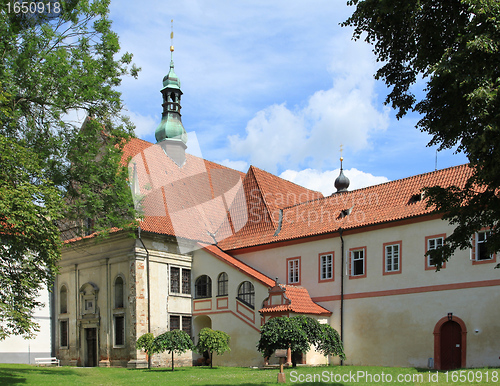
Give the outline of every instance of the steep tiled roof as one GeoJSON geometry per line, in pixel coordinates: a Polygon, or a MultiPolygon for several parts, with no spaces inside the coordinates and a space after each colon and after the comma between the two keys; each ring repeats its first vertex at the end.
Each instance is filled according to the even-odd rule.
{"type": "Polygon", "coordinates": [[[163,151],[161,147],[139,139],[133,139],[125,146],[122,160],[123,164],[130,159],[130,169],[135,168],[135,173],[137,180],[138,194],[143,197],[141,206],[144,212],[144,218],[141,224],[142,230],[156,233],[173,235],[199,241],[210,242],[214,241],[208,233],[216,234],[218,229],[227,219],[227,210],[225,200],[235,186],[241,185],[241,179],[246,175],[240,172],[189,154],[186,155],[186,162],[180,169],[163,151]],[[223,192],[227,195],[222,198],[223,192]]]}
{"type": "Polygon", "coordinates": [[[205,251],[218,258],[254,279],[262,283],[267,286],[272,287],[275,283],[275,281],[267,276],[258,271],[237,259],[229,255],[216,246],[212,245],[202,244],[200,242],[200,246],[202,246],[205,251]]]}
{"type": "Polygon", "coordinates": [[[144,200],[145,216],[142,224],[143,230],[189,238],[211,244],[214,240],[208,232],[214,236],[222,250],[227,251],[336,232],[340,228],[347,230],[409,219],[433,213],[433,208],[426,208],[426,200],[419,197],[421,190],[425,187],[438,185],[444,187],[452,185],[462,187],[473,172],[467,165],[463,165],[414,176],[352,191],[333,194],[327,197],[292,183],[252,166],[245,174],[188,154],[186,164],[180,169],[159,147],[138,139],[133,139],[126,145],[123,160],[131,156],[141,180],[140,193],[146,196],[144,200]]]}
{"type": "Polygon", "coordinates": [[[473,172],[467,165],[458,166],[414,176],[348,192],[340,193],[288,207],[283,210],[281,227],[279,233],[268,231],[263,234],[255,235],[237,234],[222,241],[219,245],[223,250],[231,250],[335,232],[341,228],[345,230],[370,226],[423,216],[434,212],[433,208],[427,208],[425,198],[421,199],[420,192],[425,187],[436,186],[447,187],[453,185],[462,187],[473,172]]]}
{"type": "Polygon", "coordinates": [[[270,297],[273,294],[283,294],[284,304],[270,305],[268,299],[265,303],[265,307],[258,311],[263,314],[273,313],[292,312],[303,314],[312,314],[329,316],[333,313],[319,305],[312,300],[306,288],[299,286],[295,286],[280,284],[278,284],[270,290],[270,297]]]}

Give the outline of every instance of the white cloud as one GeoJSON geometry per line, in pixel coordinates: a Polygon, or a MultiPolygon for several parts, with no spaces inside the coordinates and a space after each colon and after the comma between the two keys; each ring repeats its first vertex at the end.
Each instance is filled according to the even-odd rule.
{"type": "Polygon", "coordinates": [[[156,128],[160,122],[160,118],[153,117],[149,115],[145,116],[133,111],[123,111],[123,114],[129,116],[131,120],[136,126],[135,133],[138,138],[145,139],[146,136],[149,136],[155,132],[156,128]]]}
{"type": "MultiPolygon", "coordinates": [[[[330,170],[322,172],[318,170],[308,168],[301,171],[297,171],[288,169],[281,173],[280,177],[307,188],[321,192],[325,196],[331,195],[336,190],[334,186],[335,179],[339,176],[340,169],[330,170]]],[[[349,178],[350,182],[348,190],[352,191],[358,189],[365,187],[383,183],[389,181],[389,179],[383,176],[373,176],[372,174],[363,172],[354,168],[348,170],[344,170],[344,175],[349,178]]]]}
{"type": "Polygon", "coordinates": [[[230,168],[233,169],[246,173],[248,169],[249,166],[247,162],[239,160],[235,161],[227,159],[220,161],[215,161],[215,162],[230,168]]]}
{"type": "Polygon", "coordinates": [[[368,46],[356,44],[342,36],[333,40],[333,44],[336,48],[332,61],[336,64],[329,66],[334,80],[332,88],[317,91],[310,96],[305,107],[291,110],[284,104],[270,106],[260,111],[248,123],[245,130],[245,136],[237,135],[229,136],[230,149],[239,156],[246,156],[252,164],[273,172],[286,167],[304,167],[312,164],[316,166],[331,162],[338,157],[337,150],[341,144],[352,152],[370,147],[370,137],[379,131],[384,131],[389,125],[389,109],[376,109],[375,82],[372,75],[376,68],[368,46]]]}

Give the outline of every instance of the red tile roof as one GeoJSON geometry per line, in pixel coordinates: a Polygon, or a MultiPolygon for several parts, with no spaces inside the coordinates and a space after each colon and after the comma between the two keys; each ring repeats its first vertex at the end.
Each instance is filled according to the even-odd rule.
{"type": "Polygon", "coordinates": [[[452,185],[462,187],[473,172],[467,165],[462,165],[355,190],[324,197],[320,193],[299,186],[252,166],[245,174],[188,154],[186,164],[180,169],[159,147],[138,139],[133,139],[125,147],[123,160],[131,156],[142,179],[140,184],[141,194],[146,195],[144,201],[145,215],[142,225],[143,231],[180,236],[208,243],[214,243],[208,232],[214,234],[220,248],[227,251],[336,232],[341,228],[347,230],[409,219],[434,213],[433,208],[427,208],[425,199],[412,201],[412,197],[418,195],[424,187],[439,185],[445,187],[452,185]],[[342,212],[350,209],[350,213],[342,217],[342,212]]]}
{"type": "Polygon", "coordinates": [[[199,244],[204,250],[228,264],[232,266],[241,272],[269,287],[274,287],[275,281],[262,273],[251,267],[239,260],[222,251],[221,249],[214,245],[210,245],[199,243],[199,244]]]}
{"type": "Polygon", "coordinates": [[[472,169],[465,165],[458,166],[410,177],[360,189],[337,194],[288,207],[283,210],[281,228],[278,234],[270,230],[257,235],[237,233],[233,236],[221,241],[219,245],[225,251],[266,244],[335,232],[340,228],[346,230],[393,222],[405,219],[409,219],[434,213],[433,208],[427,208],[425,198],[419,201],[413,201],[412,197],[418,195],[424,187],[437,186],[447,187],[453,185],[463,187],[465,183],[472,173],[472,169]],[[342,211],[350,209],[350,213],[343,217],[342,211]]]}
{"type": "Polygon", "coordinates": [[[168,234],[199,241],[210,242],[214,241],[208,233],[217,233],[218,229],[227,219],[227,212],[225,199],[232,194],[235,186],[242,185],[241,180],[246,174],[240,172],[189,154],[186,155],[186,162],[180,169],[163,151],[161,147],[139,139],[133,139],[125,145],[122,163],[130,159],[130,168],[135,167],[138,180],[139,195],[143,197],[142,206],[144,218],[141,222],[141,230],[162,234],[168,234]]]}
{"type": "Polygon", "coordinates": [[[312,314],[330,316],[332,312],[314,302],[311,298],[306,288],[299,286],[286,285],[282,284],[278,284],[271,289],[270,290],[270,300],[272,295],[283,294],[284,304],[270,305],[267,299],[263,308],[258,311],[263,314],[276,313],[291,312],[303,314],[312,314]]]}

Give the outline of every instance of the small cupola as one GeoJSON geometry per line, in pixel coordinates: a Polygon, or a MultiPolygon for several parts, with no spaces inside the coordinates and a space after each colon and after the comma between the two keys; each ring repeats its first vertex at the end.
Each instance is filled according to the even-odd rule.
{"type": "Polygon", "coordinates": [[[345,192],[346,192],[348,187],[349,187],[350,183],[349,179],[344,175],[343,170],[342,161],[343,163],[343,157],[340,157],[341,166],[339,175],[336,179],[334,183],[335,188],[338,189],[336,193],[345,192]]]}
{"type": "MultiPolygon", "coordinates": [[[[162,107],[163,105],[162,119],[155,132],[155,137],[157,142],[163,149],[168,156],[180,167],[184,164],[186,160],[185,151],[188,138],[182,123],[180,109],[181,111],[181,100],[182,92],[180,88],[180,81],[174,70],[173,54],[175,46],[171,45],[170,48],[171,54],[170,69],[168,73],[163,79],[163,87],[161,91],[163,99],[162,107]]],[[[173,31],[170,38],[173,39],[173,31]]]]}

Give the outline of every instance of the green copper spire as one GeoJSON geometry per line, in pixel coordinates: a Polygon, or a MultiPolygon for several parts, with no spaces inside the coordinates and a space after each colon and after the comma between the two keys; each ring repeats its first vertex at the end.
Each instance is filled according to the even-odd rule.
{"type": "MultiPolygon", "coordinates": [[[[183,142],[184,148],[187,141],[187,134],[182,124],[180,111],[181,107],[180,103],[182,92],[180,88],[180,81],[174,70],[173,53],[174,49],[173,44],[170,48],[171,54],[170,70],[163,80],[163,87],[161,90],[163,97],[163,109],[161,122],[154,133],[158,144],[159,143],[166,140],[183,142]]],[[[171,38],[173,38],[173,31],[171,34],[171,38]]]]}

